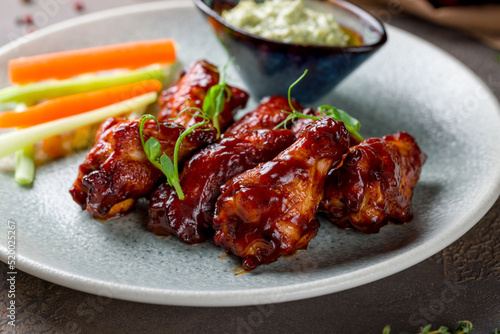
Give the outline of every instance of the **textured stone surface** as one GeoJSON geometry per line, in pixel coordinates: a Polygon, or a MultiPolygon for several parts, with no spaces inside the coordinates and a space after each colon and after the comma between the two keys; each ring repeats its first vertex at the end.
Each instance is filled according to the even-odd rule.
{"type": "Polygon", "coordinates": [[[446,278],[453,281],[462,283],[471,280],[483,279],[488,277],[496,280],[500,280],[500,245],[499,241],[500,221],[500,210],[497,209],[500,205],[498,200],[495,206],[470,232],[442,251],[446,278]]]}
{"type": "MultiPolygon", "coordinates": [[[[139,332],[226,332],[230,333],[277,332],[358,333],[381,332],[384,325],[391,324],[394,333],[413,332],[424,323],[442,324],[452,327],[457,320],[470,319],[478,329],[477,333],[491,333],[493,328],[500,325],[500,303],[498,292],[500,279],[498,268],[500,231],[499,227],[500,201],[497,202],[487,215],[466,235],[436,256],[398,274],[358,288],[308,300],[271,305],[230,308],[195,308],[160,306],[129,302],[91,295],[58,286],[23,273],[19,273],[17,283],[18,323],[19,333],[87,333],[104,332],[108,333],[139,332]]],[[[438,27],[413,18],[393,16],[390,22],[423,37],[446,50],[461,60],[482,78],[498,98],[500,94],[500,65],[495,59],[497,53],[456,32],[438,27]]],[[[6,266],[2,262],[0,266],[1,290],[0,311],[5,309],[7,285],[5,280],[6,266]]],[[[6,320],[3,316],[0,321],[0,329],[9,332],[13,329],[6,324],[6,320]]],[[[90,9],[95,1],[87,0],[90,9]]]]}

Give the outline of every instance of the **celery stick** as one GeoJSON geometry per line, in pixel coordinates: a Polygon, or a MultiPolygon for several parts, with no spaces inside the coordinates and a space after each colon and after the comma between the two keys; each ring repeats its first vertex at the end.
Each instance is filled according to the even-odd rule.
{"type": "Polygon", "coordinates": [[[11,102],[21,102],[29,106],[33,105],[44,99],[48,99],[75,94],[127,84],[150,79],[156,79],[164,83],[166,78],[171,81],[172,72],[176,65],[172,65],[165,68],[155,65],[147,68],[115,74],[90,75],[77,78],[58,81],[56,80],[29,84],[18,86],[11,86],[0,90],[0,103],[11,102]]]}
{"type": "Polygon", "coordinates": [[[68,117],[26,128],[6,133],[0,135],[0,158],[4,157],[12,153],[29,145],[32,145],[46,138],[69,131],[77,129],[84,126],[100,122],[109,117],[117,116],[138,108],[146,106],[156,101],[157,97],[157,93],[152,92],[134,98],[111,105],[81,114],[68,117]]]}
{"type": "Polygon", "coordinates": [[[0,112],[5,111],[10,111],[16,109],[18,105],[18,103],[14,102],[8,102],[6,103],[0,103],[0,112]]]}
{"type": "Polygon", "coordinates": [[[15,152],[15,181],[19,184],[24,186],[28,186],[32,184],[34,180],[35,174],[34,148],[33,145],[29,145],[15,152]]]}
{"type": "MultiPolygon", "coordinates": [[[[35,174],[34,148],[34,145],[29,145],[15,152],[15,181],[19,184],[24,186],[28,186],[32,184],[34,180],[35,174]]],[[[22,111],[28,107],[22,103],[17,103],[13,110],[22,111]]]]}

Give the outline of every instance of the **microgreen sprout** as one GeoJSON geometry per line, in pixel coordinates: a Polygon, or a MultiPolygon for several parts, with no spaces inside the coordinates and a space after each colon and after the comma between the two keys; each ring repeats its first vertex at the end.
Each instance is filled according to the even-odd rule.
{"type": "Polygon", "coordinates": [[[363,141],[364,139],[358,132],[361,126],[360,122],[355,118],[351,116],[346,112],[329,105],[323,105],[318,107],[320,114],[327,116],[337,121],[342,121],[351,135],[360,141],[363,141]]]}
{"type": "Polygon", "coordinates": [[[295,86],[305,77],[309,70],[305,70],[303,74],[293,83],[289,86],[288,93],[288,102],[292,112],[281,110],[288,115],[286,119],[275,127],[275,130],[279,128],[284,127],[290,122],[295,122],[299,118],[304,118],[314,120],[318,120],[325,116],[333,119],[334,120],[343,122],[351,135],[360,141],[364,140],[362,136],[358,132],[361,125],[359,121],[355,118],[351,116],[346,112],[342,110],[336,108],[332,106],[326,105],[319,106],[318,109],[320,116],[307,115],[299,112],[296,109],[293,105],[291,99],[291,89],[295,86]]]}
{"type": "MultiPolygon", "coordinates": [[[[448,327],[442,326],[435,330],[432,330],[432,325],[430,324],[422,328],[418,334],[470,334],[474,330],[471,321],[459,321],[456,330],[450,331],[448,327]]],[[[383,328],[382,334],[390,334],[390,325],[383,328]]],[[[498,329],[495,329],[494,334],[498,333],[498,329]]]]}
{"type": "Polygon", "coordinates": [[[294,122],[299,118],[306,118],[314,120],[316,120],[321,119],[318,117],[304,114],[297,111],[293,104],[291,100],[291,92],[292,88],[298,84],[306,75],[308,71],[309,70],[305,70],[305,72],[293,83],[289,86],[288,93],[288,101],[289,105],[292,110],[292,112],[291,112],[283,110],[281,111],[285,113],[289,115],[288,116],[284,121],[277,125],[274,129],[277,129],[282,127],[286,128],[286,125],[290,122],[294,122]]]}
{"type": "Polygon", "coordinates": [[[218,117],[224,109],[224,104],[231,99],[231,91],[228,87],[226,81],[226,71],[228,67],[232,62],[232,59],[229,59],[220,72],[219,80],[218,84],[213,86],[208,89],[207,94],[203,102],[202,108],[205,114],[212,122],[217,131],[217,138],[221,137],[220,136],[220,127],[218,117]]]}
{"type": "MultiPolygon", "coordinates": [[[[151,119],[156,121],[158,128],[160,128],[160,123],[155,116],[148,114],[142,116],[140,120],[139,130],[141,142],[145,153],[149,161],[155,166],[163,172],[167,179],[167,183],[174,188],[179,199],[184,200],[184,195],[180,183],[178,163],[178,156],[182,140],[196,129],[210,123],[210,119],[205,115],[203,111],[198,108],[192,107],[188,107],[181,111],[174,119],[180,116],[181,114],[190,110],[196,110],[201,113],[194,115],[190,113],[193,117],[201,117],[202,121],[196,123],[181,133],[176,142],[174,150],[173,161],[164,153],[162,151],[161,145],[158,139],[154,137],[150,137],[146,142],[144,140],[143,129],[146,122],[151,119]]],[[[206,131],[203,128],[202,131],[206,131]]]]}

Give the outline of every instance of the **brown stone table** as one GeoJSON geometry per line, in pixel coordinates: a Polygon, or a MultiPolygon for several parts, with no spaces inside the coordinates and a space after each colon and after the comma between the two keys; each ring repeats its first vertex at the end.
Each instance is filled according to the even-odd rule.
{"type": "MultiPolygon", "coordinates": [[[[381,280],[356,288],[320,297],[305,300],[261,306],[212,308],[161,306],[104,298],[62,287],[21,272],[17,276],[17,325],[15,329],[8,325],[4,314],[0,318],[0,332],[37,333],[199,333],[381,333],[384,326],[390,323],[393,333],[416,333],[421,325],[429,323],[454,327],[457,320],[472,320],[477,333],[493,333],[494,328],[500,328],[500,198],[481,221],[460,239],[436,255],[404,271],[381,280]]],[[[131,0],[0,0],[0,46],[38,27],[43,27],[72,17],[113,7],[143,2],[131,0]],[[57,12],[42,8],[51,5],[57,4],[57,12]],[[76,10],[77,1],[84,5],[83,11],[76,10]],[[34,24],[25,24],[27,14],[34,24]]],[[[385,21],[406,30],[427,40],[453,55],[474,71],[491,89],[500,99],[500,65],[499,52],[484,46],[460,32],[437,26],[413,17],[381,13],[385,21]]],[[[4,312],[8,301],[6,276],[8,266],[0,262],[0,312],[4,312]]]]}

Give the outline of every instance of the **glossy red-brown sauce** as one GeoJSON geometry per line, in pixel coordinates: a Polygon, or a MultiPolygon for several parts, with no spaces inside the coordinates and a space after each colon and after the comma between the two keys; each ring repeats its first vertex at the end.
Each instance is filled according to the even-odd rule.
{"type": "Polygon", "coordinates": [[[207,147],[196,154],[186,163],[181,178],[181,186],[186,197],[181,201],[169,185],[162,185],[154,191],[150,199],[148,229],[156,234],[165,235],[174,234],[186,243],[200,243],[213,236],[212,222],[215,203],[220,193],[220,186],[235,176],[249,169],[253,168],[262,162],[269,161],[295,141],[295,134],[289,130],[271,130],[288,116],[281,110],[289,108],[287,100],[282,97],[271,97],[263,100],[256,109],[228,128],[221,140],[214,144],[207,147]]]}
{"type": "MultiPolygon", "coordinates": [[[[184,126],[187,128],[195,124],[200,119],[192,117],[192,114],[200,114],[195,110],[190,110],[179,115],[186,107],[202,108],[204,100],[210,87],[218,84],[220,75],[216,67],[205,60],[201,60],[193,63],[182,73],[179,81],[167,89],[162,93],[159,99],[159,104],[161,108],[158,117],[159,121],[170,120],[176,117],[175,122],[184,126]]],[[[249,97],[248,93],[240,89],[228,85],[231,92],[231,97],[225,104],[221,113],[218,117],[221,131],[224,131],[233,121],[233,115],[236,110],[245,107],[249,97]]]]}
{"type": "Polygon", "coordinates": [[[368,139],[358,145],[351,147],[340,168],[332,171],[328,177],[325,189],[325,195],[321,205],[320,211],[325,212],[332,222],[343,228],[352,227],[366,233],[377,233],[381,227],[391,222],[400,223],[409,222],[413,217],[411,202],[414,188],[419,178],[421,169],[426,157],[417,144],[414,138],[404,132],[400,132],[394,135],[368,139]]]}
{"type": "Polygon", "coordinates": [[[233,178],[221,188],[221,194],[217,202],[213,224],[215,231],[214,242],[228,251],[242,258],[244,270],[251,270],[260,264],[276,261],[280,256],[292,254],[298,249],[306,248],[311,238],[315,236],[319,227],[319,222],[313,219],[323,195],[324,182],[331,165],[339,161],[348,148],[349,142],[349,134],[344,125],[329,118],[324,118],[306,126],[295,143],[281,153],[271,161],[264,163],[233,178]]]}
{"type": "MultiPolygon", "coordinates": [[[[79,174],[70,191],[75,201],[90,212],[94,217],[104,219],[116,218],[130,211],[137,199],[150,193],[155,185],[162,177],[162,172],[149,162],[144,152],[139,133],[139,120],[126,120],[119,118],[106,120],[98,131],[96,143],[87,155],[85,161],[79,166],[79,174]]],[[[171,122],[161,123],[159,127],[155,121],[151,120],[145,123],[143,133],[145,140],[155,136],[159,141],[163,152],[172,159],[176,141],[180,135],[184,131],[184,127],[171,122]]],[[[216,136],[215,130],[209,131],[196,131],[185,137],[181,145],[179,159],[181,163],[189,157],[200,147],[214,141],[216,136]]]]}

